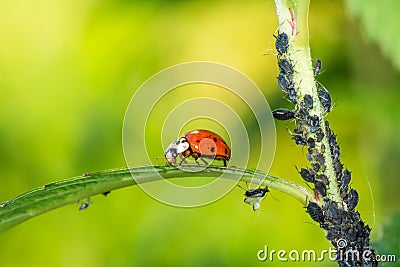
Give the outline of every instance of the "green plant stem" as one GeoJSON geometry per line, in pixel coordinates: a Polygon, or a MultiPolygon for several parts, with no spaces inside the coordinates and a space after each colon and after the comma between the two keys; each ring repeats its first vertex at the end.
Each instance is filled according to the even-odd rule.
{"type": "MultiPolygon", "coordinates": [[[[279,31],[287,33],[289,37],[289,46],[285,57],[293,64],[294,73],[293,78],[297,94],[297,109],[299,109],[299,103],[303,103],[303,99],[306,94],[310,95],[313,99],[314,106],[309,111],[310,116],[317,115],[320,120],[320,128],[325,135],[321,142],[316,142],[315,147],[316,153],[322,153],[324,156],[326,169],[323,172],[329,180],[329,186],[326,191],[330,198],[342,206],[342,202],[336,177],[329,144],[328,135],[325,131],[324,108],[319,100],[317,87],[313,72],[309,40],[308,17],[310,0],[275,0],[278,17],[279,27],[279,31]],[[293,29],[293,20],[295,23],[295,29],[293,29]],[[322,150],[322,146],[326,148],[322,150]]],[[[316,135],[310,132],[308,125],[302,125],[306,139],[311,137],[316,141],[316,135]]]]}
{"type": "Polygon", "coordinates": [[[22,222],[46,212],[71,203],[75,203],[79,200],[128,186],[137,185],[136,180],[140,183],[146,183],[159,180],[161,176],[166,179],[177,178],[200,177],[220,177],[237,180],[248,182],[258,183],[281,192],[288,194],[299,200],[301,204],[305,206],[308,200],[312,198],[311,194],[303,187],[285,180],[258,171],[242,169],[234,167],[226,167],[210,166],[204,169],[204,166],[192,165],[186,165],[184,171],[172,166],[151,166],[111,170],[87,174],[51,183],[29,191],[1,204],[0,211],[0,232],[5,230],[22,222]],[[132,174],[135,177],[136,181],[132,178],[132,174]],[[220,175],[224,172],[224,176],[220,175]]]}

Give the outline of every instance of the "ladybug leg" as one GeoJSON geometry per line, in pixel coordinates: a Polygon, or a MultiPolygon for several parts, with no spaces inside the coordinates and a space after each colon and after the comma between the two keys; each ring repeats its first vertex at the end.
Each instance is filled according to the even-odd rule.
{"type": "Polygon", "coordinates": [[[181,163],[180,161],[179,166],[183,165],[181,164],[183,163],[187,163],[186,158],[181,154],[179,155],[181,159],[181,163]]]}
{"type": "Polygon", "coordinates": [[[224,167],[227,167],[226,159],[223,159],[224,167]]]}
{"type": "Polygon", "coordinates": [[[209,163],[201,157],[200,158],[208,167],[209,163]]]}

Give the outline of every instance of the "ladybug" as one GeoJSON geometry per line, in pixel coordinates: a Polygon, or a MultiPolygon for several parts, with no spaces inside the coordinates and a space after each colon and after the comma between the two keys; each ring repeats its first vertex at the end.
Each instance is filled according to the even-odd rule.
{"type": "Polygon", "coordinates": [[[225,166],[227,166],[226,162],[230,160],[231,155],[231,151],[229,147],[223,139],[217,134],[211,131],[207,130],[195,130],[185,134],[177,140],[172,142],[167,148],[164,155],[167,161],[168,165],[176,165],[176,159],[178,156],[182,159],[179,165],[186,161],[187,157],[191,156],[195,159],[196,163],[199,158],[208,165],[204,158],[208,158],[218,160],[222,160],[225,166]]]}

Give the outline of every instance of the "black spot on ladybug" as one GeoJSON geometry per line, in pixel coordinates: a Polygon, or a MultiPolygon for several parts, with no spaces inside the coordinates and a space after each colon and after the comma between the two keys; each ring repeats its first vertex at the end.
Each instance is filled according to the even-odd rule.
{"type": "Polygon", "coordinates": [[[210,150],[213,154],[215,151],[215,147],[211,147],[210,150]]]}
{"type": "Polygon", "coordinates": [[[224,153],[225,151],[225,154],[228,154],[228,151],[225,147],[224,153]]]}
{"type": "Polygon", "coordinates": [[[200,143],[200,139],[199,141],[198,139],[194,142],[199,143],[200,143]]]}

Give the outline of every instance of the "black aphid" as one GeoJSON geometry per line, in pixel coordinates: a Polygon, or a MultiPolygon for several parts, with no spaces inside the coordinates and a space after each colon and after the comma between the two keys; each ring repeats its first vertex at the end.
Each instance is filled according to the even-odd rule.
{"type": "Polygon", "coordinates": [[[312,166],[312,170],[315,172],[317,172],[321,169],[321,165],[318,163],[312,163],[311,166],[312,166]]]}
{"type": "Polygon", "coordinates": [[[315,140],[311,137],[310,136],[307,140],[307,145],[308,143],[309,148],[314,148],[315,146],[315,140]]]}
{"type": "Polygon", "coordinates": [[[316,133],[316,140],[317,142],[321,142],[324,137],[324,133],[323,133],[322,129],[318,129],[316,133]]]}
{"type": "Polygon", "coordinates": [[[322,180],[320,181],[326,185],[329,185],[329,180],[327,176],[323,174],[320,174],[316,177],[320,180],[322,180]]]}
{"type": "Polygon", "coordinates": [[[279,33],[277,37],[276,35],[276,42],[275,46],[279,56],[282,56],[282,54],[286,53],[287,49],[289,45],[289,39],[287,34],[283,32],[281,33],[279,33]]]}
{"type": "Polygon", "coordinates": [[[281,72],[277,78],[278,80],[278,84],[282,90],[283,91],[286,93],[288,93],[288,90],[291,88],[293,88],[293,83],[292,85],[291,79],[292,78],[288,77],[282,73],[281,72]]]}
{"type": "Polygon", "coordinates": [[[318,204],[314,202],[310,202],[307,207],[307,212],[313,220],[322,224],[324,223],[324,217],[322,209],[318,206],[318,204]]]}
{"type": "Polygon", "coordinates": [[[294,88],[295,87],[289,87],[287,91],[288,96],[290,101],[293,103],[297,103],[297,102],[296,98],[297,94],[294,88]]]}
{"type": "Polygon", "coordinates": [[[321,60],[317,59],[315,64],[314,71],[314,76],[316,76],[320,74],[322,68],[322,64],[321,60]]]}
{"type": "Polygon", "coordinates": [[[277,109],[273,111],[272,110],[272,114],[275,119],[281,120],[285,120],[294,119],[296,113],[294,111],[286,109],[277,109]]]}
{"type": "Polygon", "coordinates": [[[314,158],[315,160],[316,161],[321,165],[324,165],[325,163],[325,158],[323,154],[317,154],[317,156],[316,154],[314,158]]]}
{"type": "Polygon", "coordinates": [[[269,190],[267,186],[265,186],[265,188],[260,187],[255,189],[250,189],[245,192],[245,197],[244,202],[248,204],[253,204],[253,210],[255,211],[259,209],[260,207],[261,202],[264,197],[269,190]]]}
{"type": "Polygon", "coordinates": [[[315,178],[315,175],[310,169],[302,168],[299,173],[300,173],[301,177],[307,182],[314,182],[315,178]]]}
{"type": "Polygon", "coordinates": [[[305,94],[303,100],[304,104],[307,109],[312,109],[313,107],[313,99],[311,95],[307,94],[305,94]]]}
{"type": "Polygon", "coordinates": [[[292,138],[295,142],[297,145],[301,145],[303,146],[307,144],[307,142],[305,138],[299,135],[293,135],[292,138]]]}
{"type": "Polygon", "coordinates": [[[359,200],[359,196],[356,190],[355,189],[351,189],[348,194],[347,197],[347,205],[349,210],[353,211],[357,205],[359,200]]]}
{"type": "Polygon", "coordinates": [[[351,177],[351,173],[347,168],[343,173],[341,177],[341,182],[340,189],[346,191],[347,191],[349,183],[350,183],[351,177]]]}
{"type": "Polygon", "coordinates": [[[320,124],[319,117],[316,115],[314,115],[310,117],[309,122],[309,128],[311,133],[315,133],[318,129],[320,124]]]}
{"type": "Polygon", "coordinates": [[[278,59],[278,65],[281,73],[285,74],[286,75],[290,75],[294,73],[293,66],[290,62],[290,61],[284,58],[282,59],[278,59]]]}
{"type": "Polygon", "coordinates": [[[326,185],[322,182],[317,180],[314,182],[315,188],[316,193],[317,193],[323,197],[327,196],[326,195],[326,185]]]}
{"type": "Polygon", "coordinates": [[[328,91],[324,88],[320,88],[318,92],[318,96],[326,112],[330,112],[332,102],[331,97],[328,91]]]}

